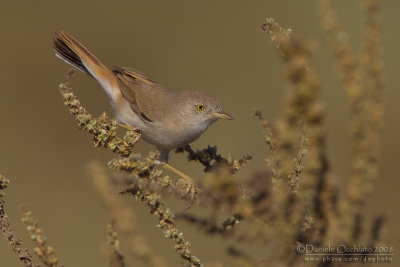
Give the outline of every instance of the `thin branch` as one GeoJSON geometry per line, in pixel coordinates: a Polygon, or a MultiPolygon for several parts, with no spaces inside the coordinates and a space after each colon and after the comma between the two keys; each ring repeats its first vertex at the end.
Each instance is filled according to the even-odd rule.
{"type": "Polygon", "coordinates": [[[42,230],[38,224],[38,220],[32,216],[32,211],[28,210],[26,206],[22,207],[22,222],[26,224],[26,228],[30,235],[31,240],[35,243],[35,247],[34,252],[39,258],[45,266],[51,267],[64,266],[58,264],[58,259],[55,253],[55,249],[51,246],[47,244],[47,238],[42,234],[42,230]]]}
{"type": "Polygon", "coordinates": [[[4,189],[6,189],[9,184],[9,180],[7,180],[4,176],[0,175],[0,229],[3,234],[4,239],[7,241],[11,249],[18,255],[18,259],[27,267],[38,266],[40,265],[34,265],[32,261],[32,257],[27,248],[23,247],[22,244],[21,239],[15,236],[12,226],[5,211],[5,202],[2,198],[4,197],[4,189]]]}

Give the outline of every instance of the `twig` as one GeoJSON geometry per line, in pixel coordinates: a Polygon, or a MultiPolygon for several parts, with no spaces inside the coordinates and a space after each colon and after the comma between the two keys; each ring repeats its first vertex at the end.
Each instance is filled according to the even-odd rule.
{"type": "Polygon", "coordinates": [[[182,258],[195,266],[201,266],[200,260],[195,256],[191,252],[189,249],[190,243],[184,239],[182,232],[179,232],[175,225],[173,215],[169,209],[163,210],[164,204],[162,200],[160,195],[155,192],[150,192],[146,190],[142,190],[139,184],[132,184],[130,187],[122,191],[121,190],[121,194],[130,194],[141,200],[143,202],[150,208],[150,212],[158,218],[159,222],[159,226],[163,231],[166,237],[174,240],[175,244],[175,249],[182,258]]]}
{"type": "Polygon", "coordinates": [[[117,233],[114,228],[112,224],[108,224],[110,225],[107,225],[107,235],[109,240],[110,250],[109,257],[110,267],[125,267],[124,257],[123,256],[120,251],[120,243],[118,239],[117,233]]]}
{"type": "Polygon", "coordinates": [[[204,167],[204,172],[208,172],[215,171],[217,168],[226,166],[230,168],[234,174],[245,164],[252,159],[252,156],[249,154],[244,155],[240,160],[230,159],[225,158],[217,153],[217,147],[215,146],[211,147],[211,145],[204,149],[194,151],[189,144],[185,146],[176,149],[175,153],[181,153],[188,152],[187,159],[190,161],[197,161],[202,164],[205,168],[204,167]]]}
{"type": "Polygon", "coordinates": [[[0,175],[0,228],[2,233],[5,240],[7,240],[10,247],[18,256],[18,258],[26,267],[39,266],[32,263],[32,257],[27,248],[23,247],[20,239],[15,236],[12,226],[5,211],[5,203],[3,199],[4,193],[4,189],[8,187],[9,181],[4,176],[0,175]]]}
{"type": "Polygon", "coordinates": [[[121,235],[123,241],[126,241],[134,257],[140,260],[147,266],[161,267],[166,266],[163,259],[156,255],[155,253],[147,243],[145,237],[137,226],[135,214],[131,207],[127,206],[125,202],[121,198],[121,196],[117,195],[113,183],[106,174],[106,169],[97,162],[91,162],[88,167],[90,174],[91,174],[93,183],[97,191],[104,203],[111,220],[112,225],[108,226],[110,230],[118,231],[121,235]]]}
{"type": "Polygon", "coordinates": [[[42,230],[38,224],[38,220],[32,216],[32,213],[25,205],[22,209],[22,222],[26,223],[26,228],[30,235],[31,240],[35,243],[35,247],[34,252],[39,258],[45,266],[52,267],[63,266],[58,264],[58,259],[55,253],[55,249],[51,246],[47,244],[47,238],[42,235],[42,230]]]}
{"type": "Polygon", "coordinates": [[[178,220],[182,220],[190,223],[197,226],[202,229],[203,229],[209,234],[215,234],[226,235],[230,233],[232,233],[233,228],[237,226],[243,218],[234,216],[226,218],[226,220],[220,225],[216,225],[212,219],[214,218],[213,216],[211,219],[201,218],[197,216],[182,212],[184,213],[180,213],[176,214],[175,219],[178,220]]]}

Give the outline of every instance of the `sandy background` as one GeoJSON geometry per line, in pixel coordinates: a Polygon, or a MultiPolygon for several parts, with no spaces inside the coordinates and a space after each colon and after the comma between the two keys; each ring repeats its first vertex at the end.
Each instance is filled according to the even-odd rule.
{"type": "MultiPolygon", "coordinates": [[[[125,65],[140,70],[167,87],[176,90],[207,90],[220,99],[226,111],[235,117],[235,121],[222,121],[212,126],[192,147],[199,148],[215,144],[223,154],[239,157],[245,153],[251,153],[255,158],[241,173],[245,175],[260,169],[267,151],[257,121],[252,115],[252,108],[260,108],[269,119],[277,118],[281,112],[283,76],[283,65],[269,39],[259,28],[267,17],[273,17],[284,27],[291,27],[297,36],[320,43],[312,62],[320,74],[327,106],[327,120],[330,160],[337,179],[343,184],[349,173],[350,148],[348,100],[334,73],[329,42],[321,29],[316,1],[182,1],[25,1],[1,0],[0,5],[0,172],[12,181],[7,193],[7,212],[24,244],[31,248],[32,244],[19,218],[19,206],[27,202],[43,228],[50,243],[56,247],[61,262],[68,266],[107,266],[102,250],[106,240],[107,215],[87,176],[86,163],[96,158],[105,164],[113,155],[106,151],[93,148],[88,134],[80,131],[62,103],[58,88],[69,67],[53,55],[52,40],[54,32],[64,30],[77,38],[108,66],[125,65]]],[[[386,213],[389,219],[384,230],[384,241],[395,248],[396,255],[400,247],[398,226],[400,222],[398,203],[400,182],[398,169],[400,150],[399,101],[400,97],[399,52],[398,15],[400,1],[385,0],[380,16],[383,32],[383,48],[388,84],[384,97],[386,108],[382,137],[382,164],[374,195],[370,198],[369,215],[386,213]]],[[[95,81],[79,71],[72,82],[74,90],[86,108],[95,115],[111,111],[107,98],[95,81]]],[[[356,49],[361,48],[363,33],[363,18],[358,1],[335,0],[336,10],[356,49]]],[[[148,232],[155,249],[177,267],[179,262],[172,245],[155,227],[156,221],[141,204],[132,200],[132,206],[141,215],[139,221],[144,232],[148,232]]],[[[192,249],[205,263],[224,257],[220,239],[216,240],[214,246],[207,243],[205,238],[183,224],[178,226],[193,243],[192,249]]],[[[201,177],[201,169],[196,164],[187,162],[182,155],[171,154],[171,164],[196,177],[201,177]]],[[[22,266],[8,248],[6,242],[0,242],[0,266],[22,266]]],[[[145,153],[154,148],[142,141],[137,147],[138,152],[145,153]]],[[[186,206],[169,201],[178,212],[186,206]]]]}

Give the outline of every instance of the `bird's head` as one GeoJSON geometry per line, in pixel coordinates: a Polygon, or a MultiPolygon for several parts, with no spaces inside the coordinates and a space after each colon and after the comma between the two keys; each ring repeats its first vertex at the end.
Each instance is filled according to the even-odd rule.
{"type": "Polygon", "coordinates": [[[223,111],[221,103],[213,96],[207,92],[197,91],[185,91],[181,93],[184,107],[183,110],[184,115],[195,125],[203,126],[206,128],[212,123],[219,119],[223,119],[232,120],[233,118],[228,114],[223,111]]]}

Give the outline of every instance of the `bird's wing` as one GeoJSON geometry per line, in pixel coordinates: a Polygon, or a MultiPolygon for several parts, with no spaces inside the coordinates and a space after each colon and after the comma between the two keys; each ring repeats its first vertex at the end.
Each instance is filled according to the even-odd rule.
{"type": "Polygon", "coordinates": [[[155,83],[155,81],[151,79],[144,74],[134,69],[127,67],[114,67],[113,71],[115,72],[113,73],[118,73],[123,74],[130,77],[138,82],[141,82],[145,84],[149,84],[150,85],[155,83]]]}
{"type": "Polygon", "coordinates": [[[133,69],[126,67],[114,67],[113,71],[115,75],[120,83],[120,89],[123,96],[130,104],[133,111],[143,119],[148,122],[160,121],[163,117],[162,110],[164,106],[165,98],[168,94],[168,89],[158,84],[153,80],[149,78],[145,75],[133,69]]]}

